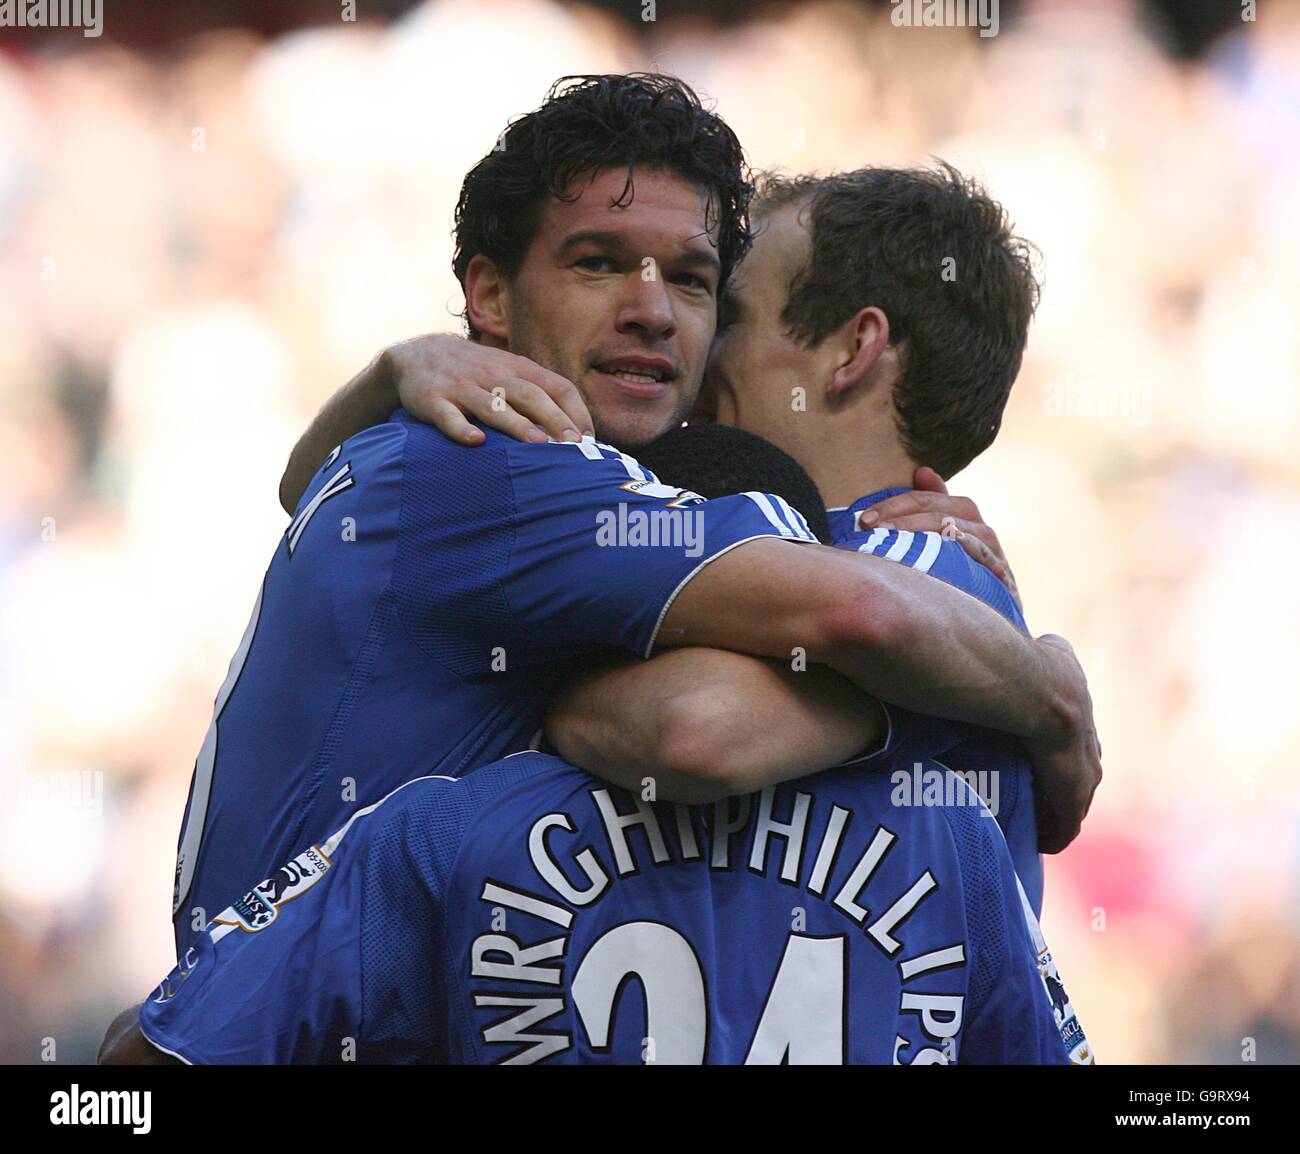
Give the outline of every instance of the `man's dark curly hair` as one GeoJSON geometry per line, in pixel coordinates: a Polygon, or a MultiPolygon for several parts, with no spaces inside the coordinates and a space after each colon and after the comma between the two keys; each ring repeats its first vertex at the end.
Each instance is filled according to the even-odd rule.
{"type": "MultiPolygon", "coordinates": [[[[631,203],[635,168],[670,171],[708,193],[707,227],[716,227],[722,286],[751,243],[747,209],[754,188],[738,137],[720,117],[704,107],[696,93],[681,80],[667,75],[635,73],[567,76],[555,81],[541,107],[511,122],[494,149],[465,176],[455,214],[454,272],[463,289],[470,260],[479,253],[491,258],[507,277],[517,274],[534,237],[548,198],[575,200],[582,190],[569,188],[574,181],[613,168],[626,168],[627,182],[615,205],[631,203]]],[[[465,314],[471,338],[480,336],[465,314]]]]}
{"type": "Polygon", "coordinates": [[[754,206],[759,214],[792,204],[805,206],[812,239],[810,258],[791,286],[782,318],[792,336],[811,348],[865,307],[878,306],[889,319],[890,342],[899,348],[902,369],[894,397],[900,433],[911,458],[949,478],[994,442],[1022,358],[1029,324],[1039,298],[1033,246],[1015,234],[1003,207],[976,181],[941,161],[936,169],[869,168],[822,177],[764,177],[754,206]]]}

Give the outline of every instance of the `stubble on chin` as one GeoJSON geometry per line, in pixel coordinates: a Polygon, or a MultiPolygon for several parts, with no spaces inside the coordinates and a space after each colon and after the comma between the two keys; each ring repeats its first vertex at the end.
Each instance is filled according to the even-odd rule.
{"type": "Polygon", "coordinates": [[[656,421],[649,413],[619,412],[610,418],[587,402],[591,410],[597,439],[626,452],[632,453],[652,443],[672,429],[682,424],[688,417],[694,399],[689,403],[679,397],[673,411],[656,421]]]}

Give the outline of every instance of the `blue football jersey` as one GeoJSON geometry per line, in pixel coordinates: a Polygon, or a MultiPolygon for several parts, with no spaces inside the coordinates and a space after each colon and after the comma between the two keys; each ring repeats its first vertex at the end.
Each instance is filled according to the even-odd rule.
{"type": "Polygon", "coordinates": [[[527,751],[460,777],[419,778],[355,815],[331,837],[306,849],[216,917],[141,1010],[140,1029],[156,1046],[188,1062],[719,1063],[1056,1063],[1089,1059],[1084,1039],[1018,887],[1002,835],[975,793],[958,781],[954,805],[914,806],[891,795],[890,774],[841,769],[706,807],[648,802],[545,754],[527,751]]]}
{"type": "MultiPolygon", "coordinates": [[[[1043,889],[1043,864],[1038,850],[1032,767],[1019,740],[1010,735],[893,709],[892,718],[900,740],[911,742],[918,756],[936,758],[943,766],[961,774],[983,794],[1005,835],[1015,867],[1035,914],[1041,916],[1043,889]]],[[[1028,631],[1024,617],[1005,585],[986,567],[973,560],[959,544],[934,532],[874,529],[856,530],[857,512],[906,489],[891,489],[867,495],[846,508],[828,511],[835,545],[883,557],[934,576],[990,605],[1021,630],[1028,631]]],[[[917,770],[918,788],[923,788],[924,771],[917,770]]]]}
{"type": "Polygon", "coordinates": [[[417,773],[459,775],[529,745],[548,695],[575,659],[601,646],[647,655],[675,593],[704,565],[736,545],[761,536],[814,540],[802,518],[778,497],[753,492],[710,501],[660,482],[628,456],[599,442],[525,444],[487,428],[485,445],[460,446],[399,410],[388,422],[362,432],[336,449],[309,487],[274,554],[197,759],[178,847],[173,912],[178,959],[197,941],[212,912],[336,828],[358,806],[377,801],[417,773]]]}

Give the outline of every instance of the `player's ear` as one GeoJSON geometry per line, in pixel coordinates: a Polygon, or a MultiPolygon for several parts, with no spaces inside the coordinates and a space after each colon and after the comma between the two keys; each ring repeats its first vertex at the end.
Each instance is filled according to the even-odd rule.
{"type": "Polygon", "coordinates": [[[878,306],[870,306],[860,310],[843,325],[839,331],[828,338],[839,349],[839,361],[833,373],[828,390],[832,397],[842,397],[866,384],[871,384],[888,359],[890,331],[887,315],[878,306]]]}
{"type": "Polygon", "coordinates": [[[510,326],[509,321],[509,284],[496,263],[490,258],[480,253],[472,258],[466,270],[465,291],[468,317],[476,329],[486,337],[493,338],[504,347],[509,347],[510,326]]]}

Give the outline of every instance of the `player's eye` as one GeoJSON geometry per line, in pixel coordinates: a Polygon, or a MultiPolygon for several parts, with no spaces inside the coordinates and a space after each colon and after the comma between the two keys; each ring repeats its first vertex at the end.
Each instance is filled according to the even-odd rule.
{"type": "Polygon", "coordinates": [[[603,272],[612,271],[613,267],[612,261],[608,257],[594,255],[578,259],[574,266],[592,272],[603,272]]]}
{"type": "Polygon", "coordinates": [[[712,283],[704,278],[692,273],[680,273],[671,278],[672,283],[697,291],[712,292],[712,283]]]}

